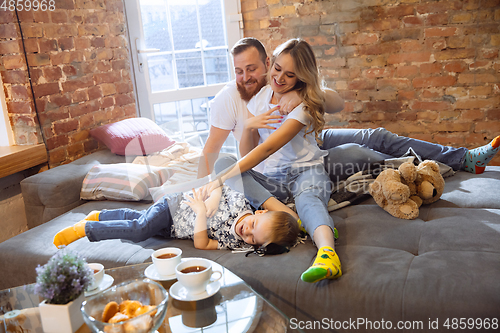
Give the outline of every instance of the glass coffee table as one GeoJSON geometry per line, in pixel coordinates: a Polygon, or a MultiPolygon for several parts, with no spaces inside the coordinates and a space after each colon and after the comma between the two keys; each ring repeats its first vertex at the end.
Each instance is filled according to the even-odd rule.
{"type": "MultiPolygon", "coordinates": [[[[213,269],[221,271],[223,275],[219,281],[221,286],[219,290],[209,297],[198,301],[181,301],[169,296],[167,312],[163,325],[158,329],[158,333],[180,333],[209,332],[214,333],[229,332],[233,333],[256,332],[260,333],[291,332],[302,332],[301,330],[291,329],[289,319],[236,275],[219,264],[212,262],[213,269]]],[[[32,293],[31,288],[24,286],[0,291],[0,333],[17,332],[43,333],[38,309],[38,305],[41,299],[32,293]]],[[[153,263],[145,263],[104,270],[106,275],[113,279],[112,286],[128,280],[145,278],[145,270],[153,263]]],[[[167,291],[177,281],[176,279],[168,281],[158,281],[167,291]]],[[[84,324],[76,333],[90,333],[89,329],[84,324]]]]}

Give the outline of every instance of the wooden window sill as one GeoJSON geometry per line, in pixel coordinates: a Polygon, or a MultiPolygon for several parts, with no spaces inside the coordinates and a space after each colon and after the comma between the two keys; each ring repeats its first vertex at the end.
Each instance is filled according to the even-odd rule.
{"type": "Polygon", "coordinates": [[[0,146],[0,178],[2,178],[38,165],[47,162],[47,152],[44,144],[37,144],[39,145],[15,146],[0,146]]]}

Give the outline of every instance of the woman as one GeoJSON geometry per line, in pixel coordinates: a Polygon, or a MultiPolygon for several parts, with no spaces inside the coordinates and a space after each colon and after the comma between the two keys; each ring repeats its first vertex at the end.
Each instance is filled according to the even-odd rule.
{"type": "Polygon", "coordinates": [[[292,39],[278,47],[273,55],[268,76],[269,85],[265,87],[249,102],[248,107],[252,115],[246,122],[240,145],[240,151],[243,157],[234,165],[227,158],[219,160],[216,164],[216,169],[226,168],[215,181],[208,185],[209,189],[220,186],[226,181],[241,174],[243,181],[238,184],[233,179],[231,185],[237,190],[243,186],[243,191],[254,207],[258,207],[259,203],[266,198],[259,195],[264,187],[280,199],[284,200],[282,188],[286,185],[295,202],[298,214],[307,232],[311,235],[318,249],[318,253],[314,262],[302,275],[302,280],[308,282],[316,282],[326,278],[336,278],[342,275],[340,260],[334,251],[334,223],[326,208],[332,189],[332,185],[323,165],[323,159],[328,153],[319,149],[317,142],[324,125],[324,95],[321,90],[321,83],[315,57],[311,48],[304,40],[292,39]],[[278,120],[275,120],[281,96],[295,89],[304,101],[289,114],[278,120]],[[250,170],[263,161],[263,174],[250,170]]]}

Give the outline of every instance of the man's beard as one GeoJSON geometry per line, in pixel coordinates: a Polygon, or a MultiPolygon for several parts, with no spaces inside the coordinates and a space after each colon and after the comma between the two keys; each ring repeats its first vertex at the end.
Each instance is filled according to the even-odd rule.
{"type": "MultiPolygon", "coordinates": [[[[267,75],[263,75],[261,79],[257,80],[257,84],[256,88],[250,91],[246,89],[246,87],[242,84],[237,82],[237,89],[242,99],[247,102],[260,91],[262,87],[264,87],[267,83],[267,75]]],[[[254,79],[252,79],[246,82],[247,83],[253,83],[254,79]]]]}

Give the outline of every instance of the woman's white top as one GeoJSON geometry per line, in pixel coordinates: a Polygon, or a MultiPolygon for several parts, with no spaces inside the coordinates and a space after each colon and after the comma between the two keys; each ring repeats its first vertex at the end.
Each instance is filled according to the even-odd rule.
{"type": "MultiPolygon", "coordinates": [[[[329,153],[319,148],[315,139],[314,131],[304,136],[306,128],[311,121],[311,117],[308,112],[304,109],[304,105],[301,104],[286,116],[283,116],[282,123],[269,124],[278,129],[284,122],[290,119],[294,119],[305,125],[295,137],[264,161],[264,174],[270,174],[284,168],[293,167],[293,168],[311,166],[319,163],[323,164],[323,157],[329,153]]],[[[277,105],[270,104],[273,92],[269,84],[261,89],[259,93],[250,100],[247,106],[250,112],[256,116],[266,112],[277,105]]],[[[275,130],[271,129],[262,128],[258,130],[260,137],[259,144],[265,141],[275,130]]],[[[271,115],[280,115],[279,111],[274,111],[271,115]]]]}

